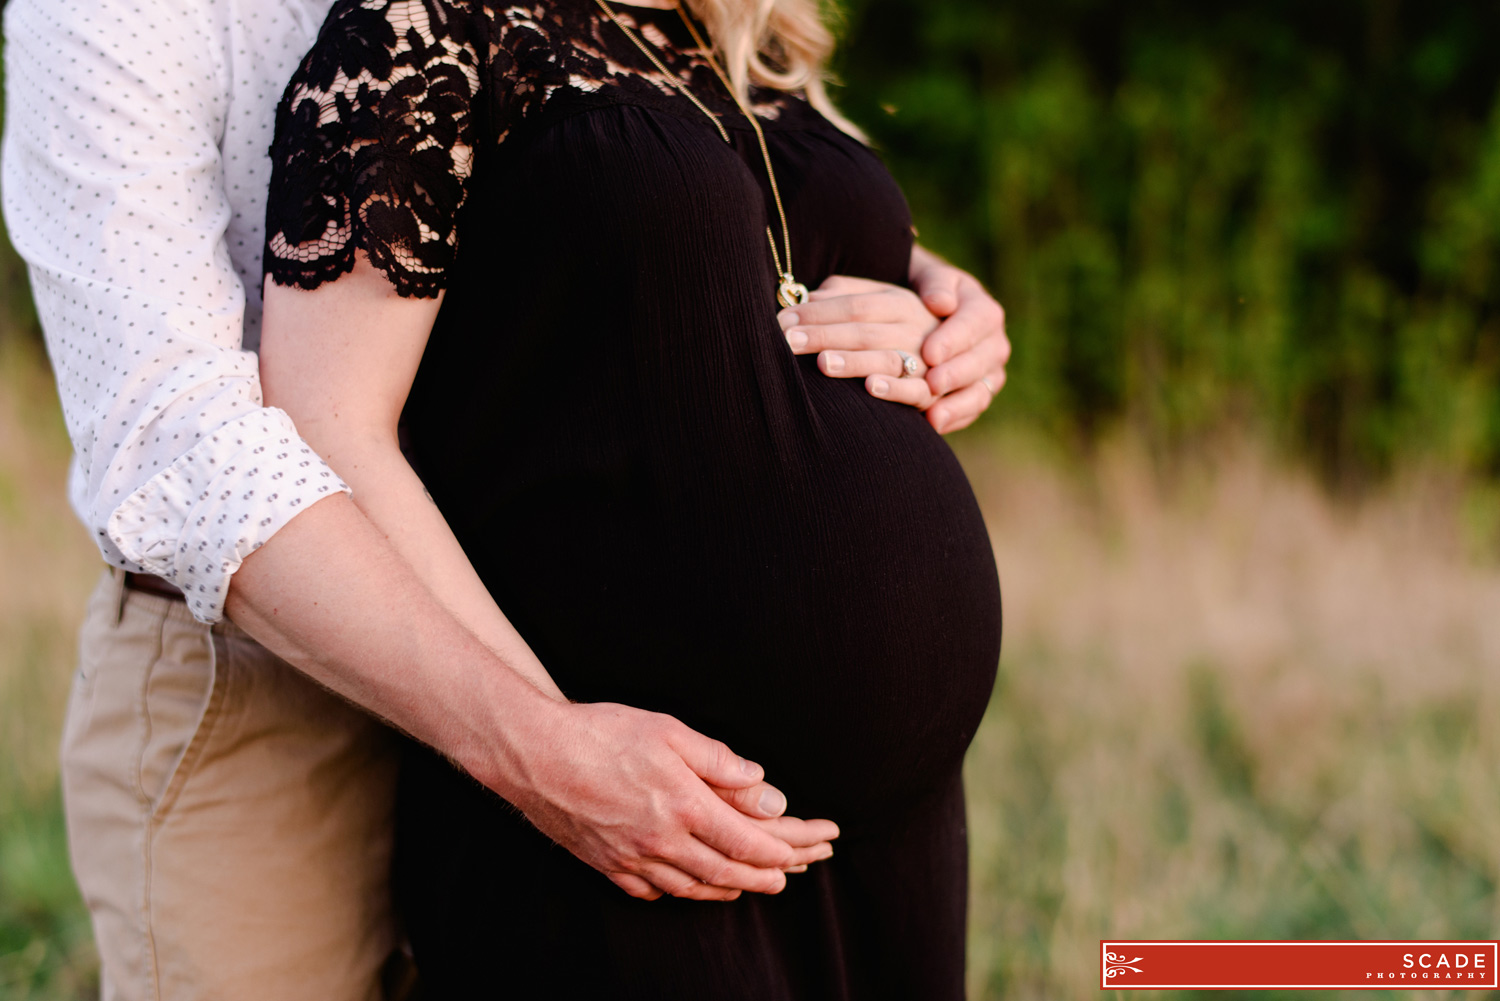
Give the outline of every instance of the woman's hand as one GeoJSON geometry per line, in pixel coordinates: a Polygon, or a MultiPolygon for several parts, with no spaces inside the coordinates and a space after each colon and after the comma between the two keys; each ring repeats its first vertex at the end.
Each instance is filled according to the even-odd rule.
{"type": "Polygon", "coordinates": [[[833,276],[811,294],[809,303],[782,312],[779,320],[795,354],[818,354],[819,369],[827,375],[840,378],[863,377],[871,395],[923,409],[934,428],[944,433],[970,425],[987,407],[1004,384],[1011,347],[1006,335],[1004,310],[973,277],[919,247],[913,249],[911,279],[915,292],[891,284],[844,276],[833,276]],[[907,378],[904,354],[915,358],[915,371],[907,378]]]}
{"type": "Polygon", "coordinates": [[[779,320],[794,354],[818,353],[818,366],[825,375],[841,378],[864,377],[872,394],[926,409],[936,400],[921,377],[929,370],[921,356],[924,340],[938,328],[940,323],[916,293],[900,286],[850,276],[832,276],[810,294],[809,302],[780,312],[779,320]],[[905,374],[905,356],[914,359],[916,370],[900,393],[876,392],[874,383],[887,377],[900,378],[905,374]]]}

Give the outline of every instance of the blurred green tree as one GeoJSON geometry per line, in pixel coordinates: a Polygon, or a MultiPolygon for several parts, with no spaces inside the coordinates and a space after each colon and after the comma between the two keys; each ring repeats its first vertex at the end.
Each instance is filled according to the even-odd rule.
{"type": "Polygon", "coordinates": [[[1500,6],[1455,0],[1330,0],[1316,4],[1279,0],[1223,5],[1170,0],[1059,0],[1043,5],[979,0],[849,0],[841,102],[872,134],[907,190],[925,241],[985,277],[1009,308],[1017,358],[1000,413],[1018,413],[1080,441],[1127,420],[1167,453],[1231,425],[1250,426],[1316,461],[1338,485],[1366,483],[1402,456],[1419,455],[1492,476],[1500,473],[1500,69],[1487,41],[1500,36],[1500,6]]]}
{"type": "MultiPolygon", "coordinates": [[[[1043,5],[984,0],[846,0],[849,42],[840,58],[844,105],[870,131],[908,192],[925,241],[983,276],[1009,307],[1017,354],[999,414],[1017,415],[1082,444],[1127,421],[1166,455],[1230,427],[1247,427],[1316,462],[1333,483],[1354,486],[1378,477],[1404,456],[1432,459],[1469,472],[1500,477],[1500,60],[1490,57],[1486,40],[1500,36],[1500,6],[1457,0],[1276,0],[1215,6],[1176,0],[1059,0],[1043,5]]],[[[0,339],[37,330],[20,262],[0,239],[0,339]]]]}

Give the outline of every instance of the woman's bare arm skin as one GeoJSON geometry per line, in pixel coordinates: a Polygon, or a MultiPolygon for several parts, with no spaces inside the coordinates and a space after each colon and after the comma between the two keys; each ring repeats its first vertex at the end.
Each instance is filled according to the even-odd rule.
{"type": "Polygon", "coordinates": [[[233,579],[228,606],[231,617],[273,650],[321,681],[449,755],[475,777],[519,807],[542,830],[635,896],[677,895],[722,900],[743,891],[776,892],[784,885],[783,871],[827,856],[838,829],[830,822],[768,816],[758,803],[769,792],[773,808],[785,805],[755,766],[670,717],[612,704],[568,704],[538,660],[498,609],[396,445],[396,423],[439,303],[400,298],[362,257],[354,273],[311,293],[268,286],[261,366],[267,404],[287,409],[306,438],[352,486],[355,498],[331,497],[297,518],[248,559],[233,579]]]}

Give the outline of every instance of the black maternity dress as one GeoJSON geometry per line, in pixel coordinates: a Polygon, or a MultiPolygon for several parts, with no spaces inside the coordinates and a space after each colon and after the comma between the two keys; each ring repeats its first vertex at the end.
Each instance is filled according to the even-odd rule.
{"type": "MultiPolygon", "coordinates": [[[[843,829],[832,859],[791,878],[780,896],[746,894],[733,903],[635,900],[540,834],[507,804],[419,747],[407,755],[399,797],[396,892],[430,996],[446,998],[732,1001],[962,998],[967,850],[960,764],[991,694],[1001,635],[998,581],[985,528],[963,471],[918,410],[871,398],[860,379],[830,379],[789,350],[778,323],[767,226],[771,203],[757,143],[673,11],[619,7],[731,131],[731,147],[588,0],[340,0],[280,109],[266,264],[275,281],[312,288],[346,271],[362,247],[404,295],[447,294],[403,416],[409,455],[490,591],[569,697],[661,710],[763,764],[797,816],[833,818],[843,829]]],[[[797,95],[755,91],[791,226],[797,276],[812,288],[834,273],[905,283],[912,223],[901,192],[873,152],[834,128],[797,95]]]]}

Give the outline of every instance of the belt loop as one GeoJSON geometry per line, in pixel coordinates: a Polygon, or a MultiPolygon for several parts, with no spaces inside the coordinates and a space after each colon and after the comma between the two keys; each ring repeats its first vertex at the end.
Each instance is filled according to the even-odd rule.
{"type": "Polygon", "coordinates": [[[119,626],[123,618],[127,598],[126,579],[126,571],[111,564],[110,571],[115,591],[114,598],[114,603],[116,610],[115,626],[119,626]]]}

